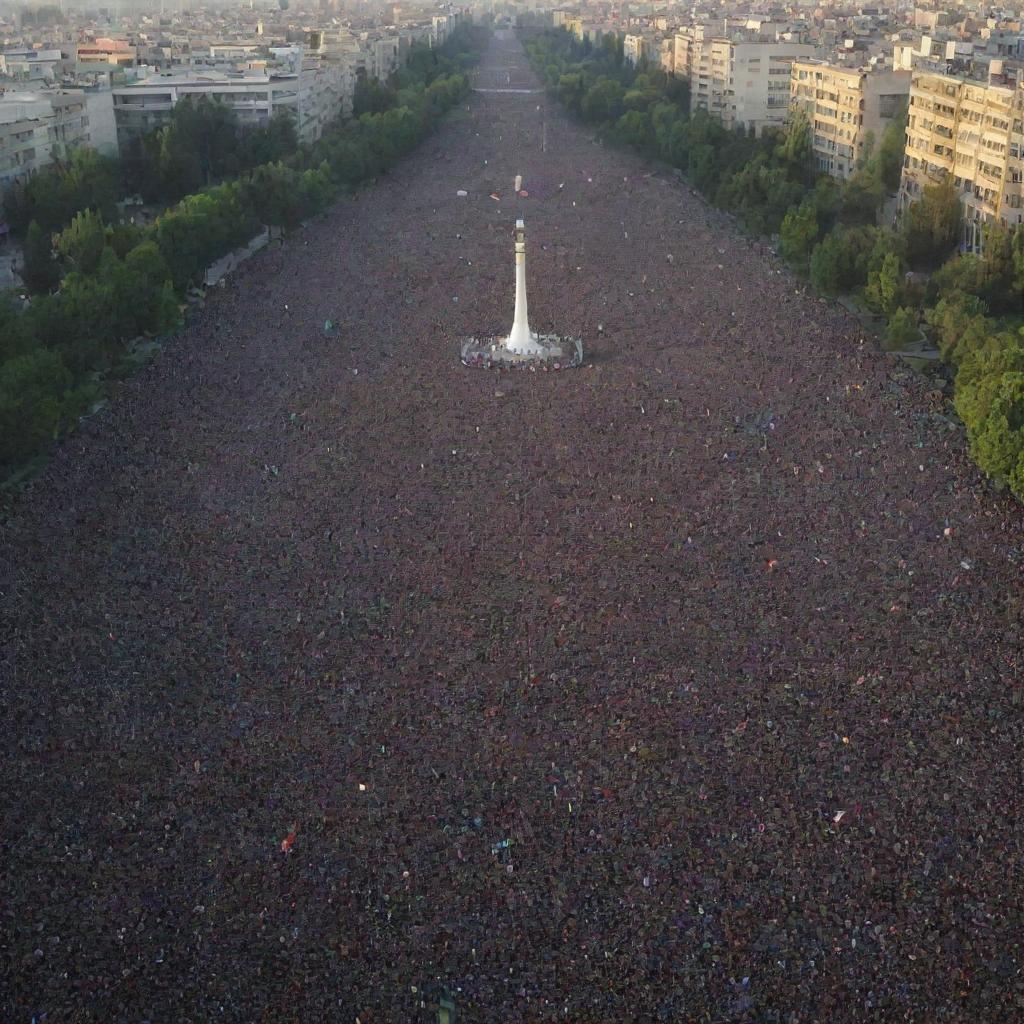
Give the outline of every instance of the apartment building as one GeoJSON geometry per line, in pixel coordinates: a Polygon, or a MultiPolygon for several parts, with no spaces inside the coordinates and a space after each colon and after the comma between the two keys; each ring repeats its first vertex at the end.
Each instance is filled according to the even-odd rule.
{"type": "Polygon", "coordinates": [[[901,113],[908,101],[911,79],[910,71],[892,71],[884,69],[849,68],[816,61],[797,61],[792,64],[790,104],[792,111],[804,113],[811,128],[812,151],[817,169],[840,179],[851,177],[872,141],[878,143],[887,125],[901,113]]]}
{"type": "Polygon", "coordinates": [[[112,89],[113,104],[119,147],[123,150],[131,139],[159,128],[168,123],[175,106],[184,99],[204,97],[222,102],[233,108],[242,126],[264,126],[276,110],[288,109],[298,118],[300,83],[298,74],[278,76],[269,74],[229,75],[215,70],[201,71],[182,69],[177,71],[154,74],[129,85],[112,89]]]}
{"type": "Polygon", "coordinates": [[[656,54],[652,59],[652,63],[657,63],[657,66],[668,75],[674,74],[675,58],[675,46],[673,37],[668,37],[660,40],[656,54]]]}
{"type": "Polygon", "coordinates": [[[915,72],[911,84],[906,146],[900,191],[900,210],[919,198],[925,185],[951,177],[959,192],[964,210],[963,249],[980,252],[984,224],[997,223],[1012,227],[1024,221],[1024,90],[1019,85],[991,83],[941,74],[915,72]]]}
{"type": "Polygon", "coordinates": [[[36,92],[13,92],[0,95],[0,192],[28,178],[31,174],[55,160],[65,158],[72,149],[90,144],[89,122],[84,91],[79,90],[36,92]]]}
{"type": "Polygon", "coordinates": [[[377,37],[363,39],[363,46],[367,51],[366,74],[385,83],[391,75],[399,69],[400,38],[396,35],[386,35],[377,37]]]}
{"type": "Polygon", "coordinates": [[[32,82],[38,86],[46,82],[52,82],[57,76],[57,72],[62,60],[62,52],[58,49],[18,48],[0,53],[0,78],[11,79],[21,82],[32,82]]]}
{"type": "Polygon", "coordinates": [[[137,48],[124,40],[101,37],[91,42],[78,45],[76,53],[77,61],[81,64],[106,64],[124,68],[135,66],[137,62],[137,48]]]}
{"type": "Polygon", "coordinates": [[[456,18],[451,15],[443,14],[445,15],[434,15],[431,19],[431,26],[429,38],[431,47],[436,47],[442,45],[447,39],[455,26],[456,18]]]}
{"type": "Polygon", "coordinates": [[[300,85],[297,128],[299,137],[303,142],[310,142],[320,138],[327,126],[338,117],[351,115],[355,85],[355,74],[346,63],[306,55],[299,79],[300,85]]]}
{"type": "Polygon", "coordinates": [[[692,90],[694,82],[701,78],[706,79],[710,76],[710,51],[706,48],[712,38],[725,34],[725,21],[718,21],[698,24],[680,29],[674,36],[674,54],[673,73],[678,77],[690,80],[692,90]]]}
{"type": "Polygon", "coordinates": [[[694,26],[675,35],[675,75],[689,79],[691,91],[691,109],[708,111],[730,128],[741,128],[760,135],[765,128],[783,125],[787,119],[790,102],[791,67],[794,61],[814,57],[815,48],[812,44],[766,38],[740,31],[724,35],[713,34],[713,26],[694,26]]]}
{"type": "Polygon", "coordinates": [[[643,35],[633,34],[626,34],[623,39],[623,55],[625,62],[634,67],[638,66],[648,55],[648,41],[643,35]]]}
{"type": "Polygon", "coordinates": [[[940,39],[923,34],[916,43],[899,40],[894,43],[893,56],[893,67],[897,70],[924,70],[945,73],[954,61],[968,61],[974,53],[974,45],[970,40],[940,39]]]}
{"type": "Polygon", "coordinates": [[[187,97],[203,97],[225,103],[234,110],[242,126],[264,126],[277,110],[286,109],[294,116],[300,141],[311,142],[319,138],[328,124],[340,115],[351,115],[355,84],[355,65],[324,48],[323,52],[308,52],[297,46],[271,49],[285,67],[281,72],[259,69],[241,74],[191,68],[154,74],[135,83],[112,90],[113,109],[119,147],[123,149],[130,139],[157,129],[168,123],[175,105],[187,97]]]}

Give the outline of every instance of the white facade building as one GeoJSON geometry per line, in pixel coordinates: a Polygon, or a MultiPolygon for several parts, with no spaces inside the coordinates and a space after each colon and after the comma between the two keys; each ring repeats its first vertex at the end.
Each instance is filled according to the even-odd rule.
{"type": "Polygon", "coordinates": [[[131,138],[156,130],[169,122],[174,106],[187,97],[219,100],[233,109],[243,127],[265,126],[277,110],[288,110],[294,117],[300,141],[311,142],[319,138],[328,124],[339,116],[351,114],[356,72],[352,62],[332,57],[328,52],[306,53],[302,47],[279,48],[275,54],[288,70],[282,74],[271,71],[237,74],[192,69],[152,75],[135,83],[113,90],[113,108],[119,145],[123,147],[131,138]]]}
{"type": "Polygon", "coordinates": [[[60,50],[38,50],[31,48],[21,48],[0,53],[0,76],[21,82],[32,83],[38,85],[55,80],[62,55],[60,50]]]}
{"type": "Polygon", "coordinates": [[[647,41],[642,35],[628,34],[623,37],[623,56],[625,61],[634,67],[638,66],[647,55],[647,41]]]}
{"type": "Polygon", "coordinates": [[[122,149],[130,139],[156,130],[169,122],[174,107],[184,99],[204,97],[222,102],[233,109],[243,127],[265,126],[276,110],[285,109],[291,111],[298,121],[300,85],[298,74],[279,76],[263,74],[232,76],[214,70],[199,72],[190,69],[179,72],[155,74],[129,85],[112,90],[114,114],[119,145],[122,149]]]}
{"type": "Polygon", "coordinates": [[[676,34],[674,70],[677,77],[686,77],[691,84],[691,110],[705,109],[729,128],[741,128],[760,134],[766,127],[781,126],[787,120],[790,96],[790,75],[793,62],[813,57],[816,49],[812,44],[754,37],[741,32],[733,35],[714,34],[715,26],[697,26],[676,34]]]}
{"type": "Polygon", "coordinates": [[[26,179],[33,173],[56,159],[65,158],[73,149],[90,144],[89,120],[85,94],[80,90],[0,94],[0,191],[26,179]]]}

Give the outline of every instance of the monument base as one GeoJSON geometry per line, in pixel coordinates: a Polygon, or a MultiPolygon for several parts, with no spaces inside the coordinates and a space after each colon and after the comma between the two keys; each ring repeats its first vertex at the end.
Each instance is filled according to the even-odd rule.
{"type": "Polygon", "coordinates": [[[461,344],[461,360],[465,365],[488,368],[521,367],[537,370],[557,370],[579,367],[583,360],[582,339],[552,334],[540,335],[531,335],[534,351],[527,353],[516,352],[508,347],[506,337],[468,338],[461,344]]]}

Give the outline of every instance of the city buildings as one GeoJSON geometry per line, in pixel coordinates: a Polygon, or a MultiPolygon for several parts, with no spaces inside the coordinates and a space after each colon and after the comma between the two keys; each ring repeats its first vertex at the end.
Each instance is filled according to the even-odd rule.
{"type": "Polygon", "coordinates": [[[79,45],[76,51],[76,56],[79,63],[84,64],[107,64],[122,68],[133,67],[137,62],[137,48],[124,40],[101,37],[93,41],[79,45]]]}
{"type": "Polygon", "coordinates": [[[276,110],[288,110],[299,120],[300,83],[298,74],[273,75],[257,73],[233,76],[213,69],[203,70],[180,69],[175,71],[156,73],[131,84],[113,89],[113,106],[119,146],[123,151],[131,139],[149,133],[169,123],[174,107],[183,100],[204,98],[222,102],[232,109],[243,127],[265,126],[276,110]]]}
{"type": "Polygon", "coordinates": [[[354,3],[293,0],[289,11],[259,0],[254,4],[217,6],[172,4],[95,10],[71,5],[42,16],[0,14],[0,191],[77,145],[87,145],[111,155],[136,136],[166,125],[176,104],[186,97],[204,96],[230,105],[243,125],[263,125],[278,110],[290,110],[302,141],[315,141],[333,119],[351,113],[357,77],[387,79],[402,66],[414,44],[439,47],[468,15],[464,9],[437,2],[408,2],[376,8],[354,3]]]}
{"type": "Polygon", "coordinates": [[[623,52],[624,60],[633,66],[637,65],[648,56],[647,47],[647,41],[642,35],[626,34],[623,41],[623,52]]]}
{"type": "Polygon", "coordinates": [[[901,210],[919,198],[925,185],[951,177],[956,187],[964,210],[963,249],[980,252],[985,224],[1018,225],[1024,218],[1024,92],[1018,82],[997,83],[933,73],[915,72],[911,85],[906,148],[899,198],[901,210]]]}
{"type": "Polygon", "coordinates": [[[882,69],[850,68],[814,61],[795,61],[791,67],[791,108],[805,117],[811,129],[812,149],[816,168],[841,179],[849,178],[873,144],[877,145],[887,125],[903,112],[909,95],[911,72],[882,69]]]}
{"type": "Polygon", "coordinates": [[[713,25],[698,25],[675,34],[674,74],[689,79],[692,110],[706,110],[730,128],[739,128],[759,134],[766,128],[783,125],[789,117],[791,68],[794,61],[813,57],[816,51],[812,44],[784,38],[764,37],[758,28],[728,31],[713,25]]]}
{"type": "Polygon", "coordinates": [[[0,191],[20,182],[55,159],[66,157],[73,148],[89,145],[90,139],[86,94],[80,90],[46,92],[10,92],[0,95],[0,191]]]}
{"type": "Polygon", "coordinates": [[[28,83],[39,85],[54,81],[58,66],[62,60],[62,52],[58,49],[38,49],[27,47],[20,47],[0,53],[0,78],[10,80],[17,83],[28,83]]]}

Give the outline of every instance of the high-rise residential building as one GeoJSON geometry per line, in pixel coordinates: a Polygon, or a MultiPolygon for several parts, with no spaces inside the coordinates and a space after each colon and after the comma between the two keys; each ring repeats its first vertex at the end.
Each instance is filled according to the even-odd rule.
{"type": "Polygon", "coordinates": [[[805,115],[811,130],[812,150],[816,168],[840,179],[850,178],[871,146],[879,143],[887,125],[901,114],[907,103],[910,89],[911,75],[909,71],[843,67],[816,61],[797,61],[792,64],[790,108],[805,115]]]}
{"type": "Polygon", "coordinates": [[[86,108],[86,95],[80,90],[55,90],[26,93],[12,92],[0,95],[0,191],[25,180],[33,173],[57,159],[65,158],[73,149],[90,144],[89,119],[86,108]]]}
{"type": "Polygon", "coordinates": [[[740,128],[760,134],[765,128],[783,125],[787,119],[790,100],[790,74],[793,61],[814,57],[814,45],[782,39],[767,38],[741,31],[728,34],[714,34],[710,26],[696,26],[676,34],[674,74],[689,79],[691,91],[691,110],[707,110],[729,128],[740,128]]]}
{"type": "Polygon", "coordinates": [[[674,60],[673,73],[678,77],[688,79],[691,84],[691,95],[695,96],[698,90],[695,85],[702,84],[706,93],[707,87],[707,80],[710,76],[710,50],[705,46],[717,35],[722,35],[725,30],[725,22],[719,21],[698,24],[680,29],[674,36],[674,60]]]}
{"type": "Polygon", "coordinates": [[[222,102],[234,110],[241,126],[264,126],[276,110],[285,109],[291,111],[298,121],[300,84],[298,74],[280,76],[265,74],[231,76],[212,70],[182,69],[178,72],[156,74],[112,91],[119,146],[123,149],[132,138],[146,134],[167,124],[176,104],[187,98],[205,98],[222,102]]]}
{"type": "Polygon", "coordinates": [[[1024,91],[1019,84],[998,84],[941,74],[914,72],[911,86],[906,149],[900,189],[900,209],[919,199],[925,186],[951,177],[957,189],[964,209],[963,248],[980,252],[984,225],[996,223],[1011,227],[1024,222],[1024,91]]]}
{"type": "Polygon", "coordinates": [[[648,41],[643,35],[635,34],[626,34],[623,39],[623,56],[625,61],[635,68],[643,60],[648,57],[648,41]]]}

